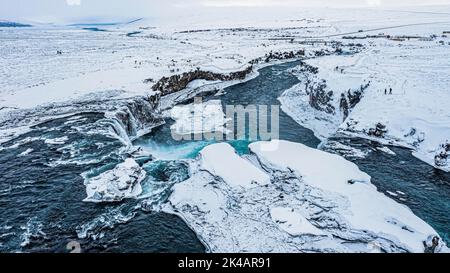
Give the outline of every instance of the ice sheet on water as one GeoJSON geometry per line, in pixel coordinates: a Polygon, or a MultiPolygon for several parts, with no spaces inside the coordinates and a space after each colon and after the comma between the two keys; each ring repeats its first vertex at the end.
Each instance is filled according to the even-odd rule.
{"type": "MultiPolygon", "coordinates": [[[[380,193],[370,182],[371,178],[352,163],[339,156],[307,147],[301,144],[282,141],[272,141],[272,143],[260,142],[250,144],[251,154],[238,159],[231,146],[227,144],[214,144],[204,149],[198,161],[191,164],[192,176],[185,181],[174,185],[169,201],[164,207],[165,211],[181,215],[213,252],[296,252],[300,251],[341,252],[351,252],[356,251],[371,252],[376,244],[378,249],[389,252],[424,252],[423,242],[431,235],[438,236],[435,230],[422,220],[413,214],[411,210],[380,193]],[[246,181],[265,181],[264,177],[269,177],[269,183],[244,183],[245,189],[235,186],[246,181]],[[256,157],[248,161],[249,157],[256,157]]],[[[449,251],[441,241],[440,251],[449,251]]]]}

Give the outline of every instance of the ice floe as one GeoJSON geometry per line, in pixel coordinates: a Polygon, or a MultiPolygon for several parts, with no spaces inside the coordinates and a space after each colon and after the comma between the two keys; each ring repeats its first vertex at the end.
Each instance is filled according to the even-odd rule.
{"type": "Polygon", "coordinates": [[[35,150],[30,148],[26,150],[18,155],[19,156],[25,156],[29,154],[35,150]]]}
{"type": "Polygon", "coordinates": [[[105,172],[95,177],[86,179],[85,183],[87,195],[87,198],[83,201],[90,202],[116,202],[128,198],[135,198],[142,193],[142,188],[140,183],[144,180],[146,173],[133,159],[129,158],[122,163],[117,165],[114,169],[105,172]]]}
{"type": "Polygon", "coordinates": [[[376,149],[387,154],[394,156],[396,155],[396,153],[392,151],[392,150],[387,147],[377,147],[376,149]]]}
{"type": "MultiPolygon", "coordinates": [[[[307,147],[301,144],[282,141],[275,141],[277,149],[266,149],[268,143],[264,142],[253,143],[249,147],[253,155],[238,157],[229,144],[214,144],[207,147],[200,153],[199,159],[191,163],[192,176],[188,180],[174,185],[173,192],[163,210],[180,215],[212,252],[317,252],[372,252],[374,244],[382,252],[425,252],[424,243],[429,236],[438,236],[432,227],[413,214],[409,208],[394,201],[378,191],[370,182],[371,178],[352,163],[339,156],[307,147]],[[264,181],[264,183],[251,183],[251,181],[264,181]]],[[[449,251],[441,241],[436,251],[449,251]]]]}

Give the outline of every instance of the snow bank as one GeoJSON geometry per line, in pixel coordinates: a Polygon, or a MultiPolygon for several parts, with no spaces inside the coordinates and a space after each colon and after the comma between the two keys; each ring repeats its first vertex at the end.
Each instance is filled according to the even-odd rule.
{"type": "Polygon", "coordinates": [[[320,235],[326,234],[311,224],[304,216],[294,210],[295,209],[289,208],[278,207],[276,208],[271,208],[270,212],[272,219],[279,225],[281,229],[293,236],[298,236],[303,234],[320,235]]]}
{"type": "MultiPolygon", "coordinates": [[[[279,141],[277,150],[273,151],[262,148],[267,146],[268,142],[259,142],[249,145],[253,155],[240,158],[228,144],[213,144],[203,150],[199,159],[191,163],[191,178],[174,186],[169,201],[163,208],[164,211],[180,215],[212,252],[372,252],[375,246],[379,251],[394,252],[424,252],[423,242],[430,236],[438,236],[435,231],[406,207],[395,202],[379,192],[370,182],[370,177],[359,170],[357,166],[336,155],[309,148],[301,144],[279,141]],[[266,181],[262,184],[250,184],[254,180],[266,181]]],[[[448,251],[442,241],[437,251],[448,251]]]]}
{"type": "Polygon", "coordinates": [[[276,151],[267,151],[261,148],[262,142],[249,145],[251,151],[256,154],[261,161],[275,169],[285,170],[290,169],[297,173],[305,183],[322,190],[336,193],[348,200],[348,206],[341,208],[341,214],[353,228],[391,236],[412,252],[423,252],[423,241],[431,234],[436,235],[436,232],[427,223],[415,216],[409,208],[396,202],[377,191],[376,187],[370,183],[370,176],[360,171],[356,165],[336,155],[313,149],[301,144],[281,141],[276,151]]]}
{"type": "Polygon", "coordinates": [[[128,198],[135,198],[142,193],[141,183],[146,175],[145,171],[133,159],[129,158],[122,163],[117,165],[114,169],[105,172],[95,177],[86,180],[85,182],[87,197],[84,201],[87,202],[116,202],[128,198]]]}
{"type": "Polygon", "coordinates": [[[211,145],[205,148],[200,152],[201,158],[201,169],[207,171],[215,176],[222,178],[230,187],[237,188],[241,187],[245,189],[262,185],[266,185],[270,183],[270,177],[261,170],[257,168],[248,161],[238,156],[233,148],[229,144],[221,143],[222,144],[211,145]]]}
{"type": "Polygon", "coordinates": [[[227,120],[223,111],[221,101],[219,100],[213,100],[197,104],[181,105],[173,107],[170,111],[170,117],[175,120],[175,124],[171,126],[172,133],[179,135],[198,134],[210,132],[226,132],[224,126],[227,120]]]}

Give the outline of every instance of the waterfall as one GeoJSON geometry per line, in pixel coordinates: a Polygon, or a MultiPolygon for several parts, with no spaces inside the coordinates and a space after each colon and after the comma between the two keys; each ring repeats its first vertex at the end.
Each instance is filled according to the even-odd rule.
{"type": "Polygon", "coordinates": [[[115,107],[115,109],[105,113],[106,120],[102,121],[107,123],[112,131],[112,134],[127,146],[131,146],[132,141],[150,132],[154,128],[163,124],[164,124],[164,120],[161,118],[157,109],[159,105],[160,96],[158,93],[147,97],[140,97],[131,99],[120,105],[115,107]]]}

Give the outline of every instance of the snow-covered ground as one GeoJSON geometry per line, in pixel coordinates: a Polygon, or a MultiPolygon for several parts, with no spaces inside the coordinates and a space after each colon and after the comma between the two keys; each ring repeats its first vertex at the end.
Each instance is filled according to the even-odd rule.
{"type": "Polygon", "coordinates": [[[449,84],[450,64],[447,57],[450,53],[450,38],[443,34],[450,25],[437,15],[431,18],[438,23],[440,18],[443,23],[422,25],[405,26],[392,29],[382,29],[370,32],[359,32],[346,35],[357,39],[340,39],[343,43],[360,43],[366,48],[356,55],[333,55],[306,60],[307,64],[318,68],[318,73],[309,77],[312,82],[326,81],[326,91],[334,91],[330,103],[335,109],[334,113],[328,113],[312,108],[305,90],[305,79],[303,73],[299,73],[301,83],[286,91],[280,99],[284,110],[298,122],[313,130],[318,138],[324,140],[337,132],[360,137],[367,137],[380,142],[412,148],[416,157],[436,167],[446,171],[450,170],[449,150],[445,147],[450,141],[450,113],[447,101],[450,101],[449,84]],[[348,117],[344,116],[341,106],[341,94],[358,90],[367,85],[361,99],[354,108],[350,109],[348,117]],[[370,130],[380,124],[386,127],[383,136],[370,135],[370,130]],[[366,35],[377,35],[390,37],[367,38],[366,35]]]}
{"type": "Polygon", "coordinates": [[[227,73],[242,70],[249,66],[248,62],[273,50],[282,52],[302,48],[296,44],[271,39],[294,33],[303,35],[309,31],[316,31],[316,23],[307,21],[295,22],[285,19],[273,25],[274,19],[244,20],[234,20],[234,13],[228,13],[227,19],[198,16],[167,19],[145,19],[129,24],[100,27],[107,31],[91,31],[82,26],[72,26],[37,24],[31,28],[2,28],[0,32],[0,141],[3,142],[26,131],[28,126],[44,120],[47,115],[55,116],[62,107],[67,114],[67,106],[95,101],[96,105],[106,106],[101,101],[132,98],[137,96],[153,94],[152,86],[163,77],[201,69],[207,71],[227,73]],[[278,29],[276,25],[294,27],[294,29],[278,29]],[[182,32],[191,30],[204,30],[197,32],[182,32]],[[28,110],[40,106],[37,111],[28,110]],[[51,111],[43,108],[50,105],[51,111]],[[235,27],[246,27],[242,29],[231,29],[235,27]],[[258,27],[265,28],[259,32],[258,27]],[[24,118],[25,108],[27,112],[24,118]]]}
{"type": "MultiPolygon", "coordinates": [[[[367,51],[351,56],[329,56],[308,60],[308,64],[319,68],[317,78],[326,80],[328,90],[334,91],[333,103],[337,109],[336,113],[329,114],[313,109],[309,105],[309,98],[300,84],[287,91],[280,100],[283,104],[283,109],[301,123],[315,131],[319,138],[325,139],[338,131],[368,137],[369,130],[380,123],[386,126],[386,134],[381,138],[372,138],[381,142],[410,147],[416,150],[414,155],[430,164],[435,166],[435,156],[443,151],[443,145],[450,143],[450,112],[446,102],[450,100],[450,92],[448,92],[450,67],[446,57],[450,54],[450,44],[441,45],[436,41],[411,41],[397,42],[381,40],[373,43],[367,51]],[[344,121],[342,114],[339,110],[340,96],[348,90],[354,90],[369,82],[370,86],[365,90],[362,98],[344,121]]],[[[450,170],[450,162],[439,167],[445,170],[450,170]]],[[[450,38],[445,40],[450,43],[450,38]]]]}
{"type": "MultiPolygon", "coordinates": [[[[430,236],[438,236],[434,230],[405,206],[397,203],[380,192],[371,184],[369,176],[359,170],[357,166],[339,156],[307,147],[301,144],[276,140],[278,149],[268,151],[267,143],[259,142],[249,145],[253,155],[249,157],[239,157],[229,144],[214,144],[207,147],[200,153],[199,159],[191,164],[192,178],[173,186],[173,192],[164,210],[181,215],[213,252],[370,252],[374,251],[401,252],[424,252],[423,242],[430,236]]],[[[449,251],[442,243],[439,247],[441,251],[449,251]]]]}

